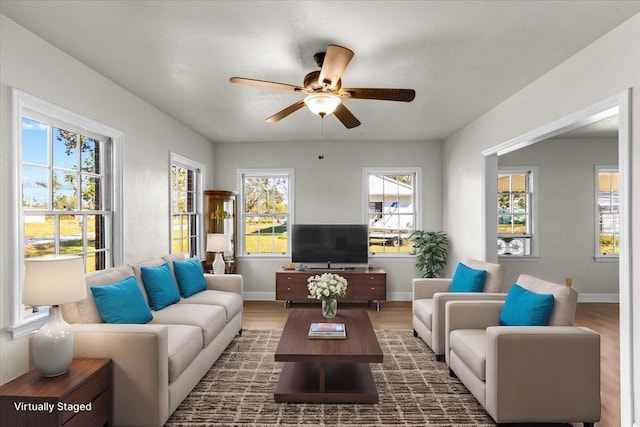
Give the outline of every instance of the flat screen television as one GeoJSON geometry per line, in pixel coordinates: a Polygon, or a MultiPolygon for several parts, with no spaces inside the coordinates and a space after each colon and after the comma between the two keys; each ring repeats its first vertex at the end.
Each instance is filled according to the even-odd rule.
{"type": "Polygon", "coordinates": [[[368,264],[368,226],[364,224],[294,224],[292,230],[292,263],[326,263],[329,267],[331,263],[354,264],[368,264]]]}

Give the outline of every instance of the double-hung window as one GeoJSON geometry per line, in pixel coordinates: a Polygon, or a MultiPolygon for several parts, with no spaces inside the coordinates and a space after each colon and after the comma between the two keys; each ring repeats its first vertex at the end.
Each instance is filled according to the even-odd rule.
{"type": "Polygon", "coordinates": [[[595,213],[596,259],[610,258],[617,259],[619,255],[620,245],[620,213],[619,209],[620,193],[619,172],[617,166],[606,166],[596,165],[595,170],[595,213]]]}
{"type": "Polygon", "coordinates": [[[290,241],[289,237],[290,225],[293,221],[293,195],[294,173],[293,169],[279,169],[275,170],[259,169],[238,170],[238,181],[240,189],[240,217],[239,230],[240,254],[245,255],[286,255],[290,253],[290,241]]]}
{"type": "Polygon", "coordinates": [[[21,303],[24,260],[31,257],[66,255],[77,255],[83,257],[86,273],[108,268],[121,261],[121,228],[120,198],[115,191],[121,188],[118,155],[122,141],[122,133],[18,91],[13,90],[14,134],[13,159],[19,184],[14,191],[15,215],[15,232],[12,245],[15,249],[12,278],[17,287],[13,295],[12,325],[8,328],[16,337],[35,327],[34,319],[41,319],[46,310],[25,306],[21,303]]]}
{"type": "Polygon", "coordinates": [[[535,205],[535,182],[537,170],[535,167],[518,168],[506,167],[499,167],[497,182],[497,231],[498,235],[497,248],[499,256],[515,257],[530,256],[535,255],[535,222],[536,218],[535,205]]]}
{"type": "Polygon", "coordinates": [[[419,185],[421,181],[421,168],[367,168],[363,169],[366,221],[369,227],[369,254],[407,254],[412,251],[412,246],[408,239],[412,232],[417,229],[420,209],[419,196],[419,185]]]}
{"type": "Polygon", "coordinates": [[[181,253],[188,257],[197,257],[204,258],[204,248],[202,220],[203,192],[202,184],[203,180],[204,166],[187,158],[171,153],[170,158],[170,187],[171,209],[171,231],[170,235],[171,243],[171,253],[181,253]]]}

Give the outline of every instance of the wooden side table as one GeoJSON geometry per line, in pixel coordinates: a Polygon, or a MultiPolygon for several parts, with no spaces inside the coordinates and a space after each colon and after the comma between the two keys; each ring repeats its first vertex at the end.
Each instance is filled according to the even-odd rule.
{"type": "Polygon", "coordinates": [[[41,376],[37,370],[33,370],[0,387],[0,426],[70,426],[97,427],[111,424],[112,402],[111,389],[111,359],[94,359],[78,358],[73,360],[68,372],[60,376],[47,378],[41,376]]]}

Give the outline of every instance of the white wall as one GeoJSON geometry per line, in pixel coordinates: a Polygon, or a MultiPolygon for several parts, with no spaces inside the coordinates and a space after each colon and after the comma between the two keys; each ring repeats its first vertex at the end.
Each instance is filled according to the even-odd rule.
{"type": "Polygon", "coordinates": [[[594,184],[595,165],[617,165],[617,139],[565,139],[553,138],[499,157],[499,166],[538,166],[538,186],[535,194],[538,199],[538,230],[536,237],[539,243],[539,260],[529,261],[500,259],[500,263],[505,267],[505,284],[515,283],[519,274],[524,273],[561,283],[568,277],[573,278],[573,286],[579,293],[582,300],[617,301],[619,272],[618,262],[594,262],[595,207],[594,184]]]}
{"type": "MultiPolygon", "coordinates": [[[[10,189],[12,168],[9,157],[11,140],[10,87],[15,87],[30,94],[123,132],[124,136],[124,199],[125,263],[146,259],[169,251],[169,237],[168,172],[169,150],[207,164],[212,173],[214,145],[209,141],[37,37],[4,16],[0,15],[0,61],[2,69],[0,85],[0,170],[0,198],[6,202],[0,204],[0,276],[0,330],[5,328],[10,320],[10,285],[6,255],[12,250],[7,235],[11,226],[11,204],[7,195],[10,189]]],[[[0,384],[26,372],[28,365],[26,339],[11,340],[4,330],[0,334],[0,384]]],[[[207,178],[207,187],[213,186],[213,173],[207,178]]]]}
{"type": "MultiPolygon", "coordinates": [[[[428,230],[440,230],[442,226],[442,179],[442,142],[412,142],[390,141],[365,143],[345,142],[303,143],[276,143],[216,144],[216,181],[220,189],[232,189],[237,191],[236,170],[247,168],[295,168],[295,223],[363,223],[363,167],[395,167],[399,166],[422,167],[422,228],[428,230]],[[320,152],[324,154],[324,160],[317,159],[320,152]]],[[[246,257],[239,259],[238,268],[244,278],[246,299],[273,299],[275,295],[275,270],[291,260],[287,257],[261,259],[246,257]]],[[[388,299],[410,299],[411,279],[416,277],[415,260],[410,257],[396,258],[373,256],[369,262],[387,270],[388,299]]]]}
{"type": "MultiPolygon", "coordinates": [[[[447,139],[444,145],[444,227],[452,239],[452,258],[459,260],[469,257],[481,257],[483,253],[483,227],[481,215],[469,217],[468,212],[482,212],[482,157],[479,153],[612,96],[630,88],[633,90],[631,101],[637,111],[640,102],[640,14],[635,16],[465,127],[447,139]]],[[[636,417],[640,417],[640,340],[630,341],[633,330],[640,331],[640,313],[622,312],[621,320],[621,353],[633,346],[634,351],[623,354],[621,363],[622,377],[622,405],[628,407],[634,404],[636,417]],[[632,396],[625,383],[632,374],[637,397],[632,396]]],[[[640,149],[631,149],[632,204],[631,208],[633,221],[631,245],[636,249],[631,252],[631,266],[640,266],[640,216],[637,212],[640,199],[640,149]]],[[[631,143],[637,148],[640,137],[640,115],[633,109],[631,143]]],[[[640,273],[636,267],[632,274],[633,299],[640,302],[640,273]]],[[[629,426],[631,411],[623,412],[623,423],[629,426]]],[[[640,418],[633,420],[640,425],[640,418]]]]}

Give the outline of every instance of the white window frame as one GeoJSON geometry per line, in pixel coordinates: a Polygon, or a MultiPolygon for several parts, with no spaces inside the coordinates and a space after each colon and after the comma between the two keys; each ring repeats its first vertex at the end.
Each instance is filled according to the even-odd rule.
{"type": "MultiPolygon", "coordinates": [[[[594,260],[598,262],[617,262],[619,259],[619,253],[605,254],[600,254],[600,229],[599,225],[600,215],[598,203],[599,183],[599,174],[602,172],[617,172],[619,175],[619,169],[618,165],[595,165],[594,170],[595,171],[594,176],[594,224],[594,260]]],[[[621,223],[620,212],[618,212],[618,226],[620,227],[621,223]]],[[[620,238],[620,228],[617,234],[620,238]]]]}
{"type": "Polygon", "coordinates": [[[107,195],[111,199],[112,222],[112,244],[111,260],[114,265],[122,265],[124,249],[123,218],[123,200],[122,159],[124,135],[122,132],[13,88],[11,88],[11,104],[12,124],[10,150],[10,174],[9,199],[12,205],[9,221],[10,229],[8,233],[10,253],[3,255],[8,269],[8,278],[10,285],[11,316],[9,325],[5,328],[13,339],[23,337],[42,326],[48,320],[48,307],[42,307],[38,312],[31,315],[23,309],[22,298],[22,290],[24,262],[24,227],[21,197],[22,169],[22,116],[44,116],[52,121],[71,125],[108,138],[111,145],[111,161],[105,173],[111,181],[111,194],[107,195]]]}
{"type": "Polygon", "coordinates": [[[294,223],[295,189],[295,172],[293,168],[285,168],[265,169],[251,168],[249,169],[238,169],[236,172],[236,179],[239,197],[238,212],[238,239],[237,244],[239,257],[247,257],[264,258],[271,257],[282,258],[291,257],[291,239],[289,238],[287,242],[287,249],[286,253],[253,253],[247,254],[245,247],[245,215],[244,208],[245,204],[244,177],[275,176],[288,176],[288,212],[286,221],[289,231],[294,223]]]}
{"type": "MultiPolygon", "coordinates": [[[[535,260],[539,258],[539,239],[540,241],[538,222],[539,212],[538,199],[539,201],[538,170],[538,166],[498,166],[498,173],[496,177],[501,174],[529,174],[529,182],[528,182],[530,197],[530,231],[528,236],[530,243],[530,255],[507,255],[509,254],[498,255],[498,259],[503,260],[535,260]]],[[[496,225],[496,232],[500,238],[500,235],[497,231],[497,222],[496,225]]],[[[511,237],[517,237],[516,234],[511,237]]],[[[497,202],[496,207],[497,210],[497,202]]]]}
{"type": "MultiPolygon", "coordinates": [[[[420,167],[367,167],[363,169],[363,200],[362,204],[363,208],[363,224],[369,224],[369,175],[407,175],[414,174],[415,178],[413,193],[414,217],[414,230],[422,230],[422,224],[422,168],[420,167]]],[[[370,251],[369,256],[378,258],[385,257],[416,257],[407,252],[385,252],[371,253],[370,251]]]]}
{"type": "Polygon", "coordinates": [[[169,245],[170,253],[173,253],[173,236],[172,232],[173,222],[173,198],[172,167],[175,165],[193,170],[196,174],[195,182],[196,204],[194,213],[197,218],[196,252],[195,257],[202,259],[206,259],[204,231],[204,190],[203,183],[205,182],[206,166],[203,164],[178,154],[174,152],[170,152],[169,159],[169,245]]]}

